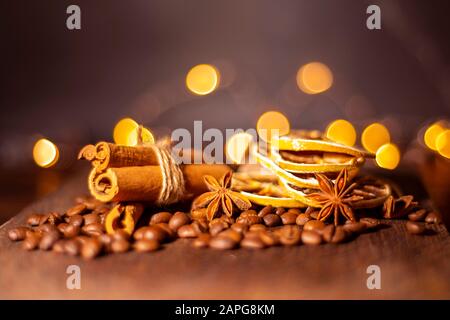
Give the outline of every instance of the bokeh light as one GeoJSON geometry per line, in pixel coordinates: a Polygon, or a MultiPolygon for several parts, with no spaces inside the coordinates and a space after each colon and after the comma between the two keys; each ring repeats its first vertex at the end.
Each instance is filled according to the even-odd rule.
{"type": "Polygon", "coordinates": [[[330,69],[325,64],[318,62],[312,62],[303,66],[298,70],[296,78],[297,84],[300,89],[304,92],[308,94],[317,94],[323,92],[327,90],[332,86],[333,82],[333,75],[330,69]]]}
{"type": "Polygon", "coordinates": [[[390,170],[395,169],[398,165],[400,161],[400,152],[398,148],[395,144],[389,143],[383,145],[379,148],[378,149],[376,153],[376,162],[381,168],[390,169],[390,170]]]}
{"type": "Polygon", "coordinates": [[[202,64],[194,66],[187,74],[186,79],[186,85],[189,90],[193,93],[199,95],[206,95],[212,92],[219,86],[220,80],[220,75],[219,70],[215,67],[211,65],[207,64],[202,64]]]}
{"type": "Polygon", "coordinates": [[[427,147],[433,150],[437,150],[436,143],[437,137],[446,130],[444,128],[439,122],[437,122],[428,127],[424,134],[424,141],[427,147]]]}
{"type": "Polygon", "coordinates": [[[251,134],[244,132],[238,132],[229,138],[226,145],[226,151],[228,158],[232,160],[235,164],[243,164],[249,152],[250,146],[253,140],[253,136],[251,134]]]}
{"type": "Polygon", "coordinates": [[[154,137],[152,133],[148,128],[141,126],[132,131],[128,136],[126,145],[129,146],[135,146],[139,144],[139,142],[143,143],[144,144],[153,144],[155,141],[154,137]],[[139,139],[139,133],[140,135],[140,142],[139,139]]]}
{"type": "Polygon", "coordinates": [[[58,162],[59,158],[59,150],[57,146],[53,143],[47,139],[39,139],[35,144],[33,150],[33,158],[37,165],[44,168],[48,168],[54,166],[58,162]]]}
{"type": "Polygon", "coordinates": [[[379,123],[372,123],[364,129],[361,138],[361,142],[364,148],[369,152],[376,153],[379,147],[390,142],[390,134],[388,129],[383,125],[379,123]]]}
{"type": "Polygon", "coordinates": [[[448,129],[439,134],[436,140],[436,148],[440,155],[442,155],[442,156],[450,159],[450,130],[448,129]]]}
{"type": "Polygon", "coordinates": [[[335,142],[343,144],[349,146],[353,146],[356,141],[356,131],[353,125],[347,120],[340,119],[334,121],[329,124],[326,130],[326,134],[327,138],[335,142]]]}
{"type": "Polygon", "coordinates": [[[265,141],[270,142],[273,137],[281,136],[289,134],[290,130],[290,124],[288,119],[285,115],[280,112],[276,111],[269,111],[262,114],[259,118],[256,126],[259,137],[265,141]]]}
{"type": "Polygon", "coordinates": [[[139,126],[137,122],[130,118],[124,118],[119,121],[115,126],[113,132],[113,138],[115,143],[121,145],[127,145],[129,136],[136,130],[139,126]]]}

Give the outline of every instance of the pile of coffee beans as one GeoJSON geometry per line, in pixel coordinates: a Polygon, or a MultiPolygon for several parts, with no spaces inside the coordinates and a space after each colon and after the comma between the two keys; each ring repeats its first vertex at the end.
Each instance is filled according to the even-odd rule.
{"type": "MultiPolygon", "coordinates": [[[[375,230],[381,225],[379,219],[368,217],[362,218],[357,222],[348,221],[343,225],[336,226],[317,220],[318,210],[310,207],[303,211],[297,208],[285,209],[268,206],[244,211],[235,217],[223,215],[208,222],[205,217],[193,219],[190,214],[179,211],[174,213],[160,212],[152,215],[148,224],[135,230],[131,236],[122,230],[109,234],[105,234],[104,221],[111,207],[92,198],[76,198],[76,204],[62,214],[55,212],[44,214],[33,214],[28,217],[26,225],[9,230],[8,236],[11,241],[22,241],[23,250],[51,250],[55,252],[91,259],[103,254],[122,253],[132,250],[139,252],[152,252],[160,249],[162,245],[180,238],[192,238],[192,247],[225,250],[237,248],[260,249],[274,246],[319,245],[323,243],[341,243],[357,237],[359,234],[375,230]]],[[[440,216],[434,212],[428,212],[424,209],[409,213],[406,229],[410,234],[424,234],[428,229],[427,224],[441,222],[440,216]]]]}

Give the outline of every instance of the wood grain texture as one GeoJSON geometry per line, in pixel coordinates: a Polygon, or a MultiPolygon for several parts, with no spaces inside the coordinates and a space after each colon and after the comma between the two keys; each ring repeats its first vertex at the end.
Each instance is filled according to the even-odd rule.
{"type": "Polygon", "coordinates": [[[203,250],[191,248],[189,240],[179,240],[166,246],[158,252],[147,254],[130,253],[106,256],[92,261],[84,261],[79,258],[64,256],[51,252],[25,252],[20,249],[20,244],[10,242],[6,236],[7,230],[23,223],[29,213],[50,210],[64,210],[71,205],[75,196],[86,192],[85,175],[81,174],[57,193],[27,208],[0,228],[0,298],[5,299],[76,299],[80,298],[133,299],[342,299],[419,299],[450,298],[450,237],[443,225],[433,227],[436,234],[425,236],[414,236],[406,233],[404,221],[388,221],[388,227],[376,232],[362,235],[355,240],[345,244],[335,245],[328,244],[319,246],[277,247],[259,251],[253,251],[242,249],[224,252],[209,249],[203,250]],[[66,285],[66,267],[72,264],[81,266],[81,290],[67,290],[66,285]],[[366,288],[367,267],[373,264],[381,266],[382,290],[370,290],[366,288]]]}

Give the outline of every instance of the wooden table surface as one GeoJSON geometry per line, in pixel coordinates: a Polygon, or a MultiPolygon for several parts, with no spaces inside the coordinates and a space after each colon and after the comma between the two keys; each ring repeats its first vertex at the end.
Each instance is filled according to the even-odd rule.
{"type": "Polygon", "coordinates": [[[53,210],[65,210],[72,204],[75,196],[86,193],[85,176],[81,174],[51,196],[31,205],[0,227],[0,299],[76,299],[80,298],[111,299],[284,299],[417,299],[450,298],[450,237],[443,225],[433,226],[435,233],[426,237],[406,234],[404,221],[387,221],[387,227],[379,231],[361,235],[356,240],[340,245],[327,244],[319,246],[278,247],[257,251],[243,249],[228,251],[203,250],[191,248],[188,240],[180,240],[166,245],[164,249],[154,253],[146,254],[129,253],[105,256],[92,261],[85,261],[80,258],[60,255],[52,252],[26,252],[20,249],[20,244],[10,242],[6,235],[7,230],[23,223],[26,216],[32,212],[42,212],[53,210]],[[81,269],[81,290],[69,290],[66,286],[66,270],[69,265],[78,265],[81,269]],[[366,283],[369,276],[366,271],[369,265],[378,265],[381,270],[381,290],[368,290],[366,283]]]}

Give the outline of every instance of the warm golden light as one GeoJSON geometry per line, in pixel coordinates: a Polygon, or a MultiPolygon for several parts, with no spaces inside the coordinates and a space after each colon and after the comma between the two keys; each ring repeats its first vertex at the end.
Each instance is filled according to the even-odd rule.
{"type": "Polygon", "coordinates": [[[290,125],[289,121],[285,115],[280,112],[276,111],[269,111],[262,114],[259,118],[257,122],[257,126],[256,126],[258,134],[263,141],[271,141],[273,137],[282,136],[290,133],[290,125]]]}
{"type": "Polygon", "coordinates": [[[424,141],[427,147],[433,150],[437,150],[436,143],[437,138],[441,133],[445,131],[444,127],[440,124],[439,123],[435,123],[426,129],[424,136],[424,141]]]}
{"type": "Polygon", "coordinates": [[[378,149],[376,153],[376,163],[381,167],[387,169],[395,169],[398,165],[400,161],[400,152],[397,146],[391,143],[388,143],[383,145],[379,148],[378,149]]]}
{"type": "Polygon", "coordinates": [[[244,132],[239,132],[230,137],[230,138],[227,142],[226,147],[226,151],[227,155],[234,163],[239,164],[243,164],[248,154],[250,146],[253,140],[253,136],[251,134],[244,132]]]}
{"type": "Polygon", "coordinates": [[[33,158],[36,164],[44,168],[48,168],[56,164],[59,158],[59,152],[58,148],[55,144],[50,141],[46,139],[39,139],[35,144],[33,150],[33,158]]]}
{"type": "Polygon", "coordinates": [[[390,134],[387,128],[383,125],[379,123],[373,123],[366,127],[363,132],[361,138],[361,142],[364,148],[368,151],[374,153],[378,150],[378,148],[385,144],[390,142],[390,134]]]}
{"type": "Polygon", "coordinates": [[[335,142],[343,144],[349,146],[353,146],[356,141],[356,131],[352,124],[346,120],[340,119],[334,121],[328,125],[326,132],[327,138],[335,142]]]}
{"type": "Polygon", "coordinates": [[[297,84],[300,89],[304,92],[308,94],[317,94],[323,92],[327,90],[332,86],[333,82],[333,75],[330,69],[325,64],[318,62],[312,62],[303,66],[298,70],[296,78],[297,84]]]}
{"type": "Polygon", "coordinates": [[[450,130],[446,129],[448,130],[446,130],[439,134],[436,140],[436,148],[440,155],[442,155],[442,156],[450,159],[450,130]]]}
{"type": "Polygon", "coordinates": [[[205,64],[201,64],[193,67],[188,73],[186,77],[186,85],[189,90],[194,93],[198,95],[205,95],[210,93],[214,91],[218,87],[220,80],[220,74],[217,68],[211,65],[205,64]]]}
{"type": "Polygon", "coordinates": [[[138,123],[133,120],[134,119],[128,118],[124,118],[119,121],[114,128],[113,133],[113,138],[115,143],[121,145],[127,145],[129,136],[139,127],[138,123]]]}
{"type": "Polygon", "coordinates": [[[139,143],[146,144],[152,144],[156,141],[155,140],[153,135],[149,129],[141,126],[131,131],[127,138],[127,142],[126,145],[129,146],[135,146],[139,144],[139,143]],[[140,134],[140,142],[139,139],[139,132],[140,134]]]}

